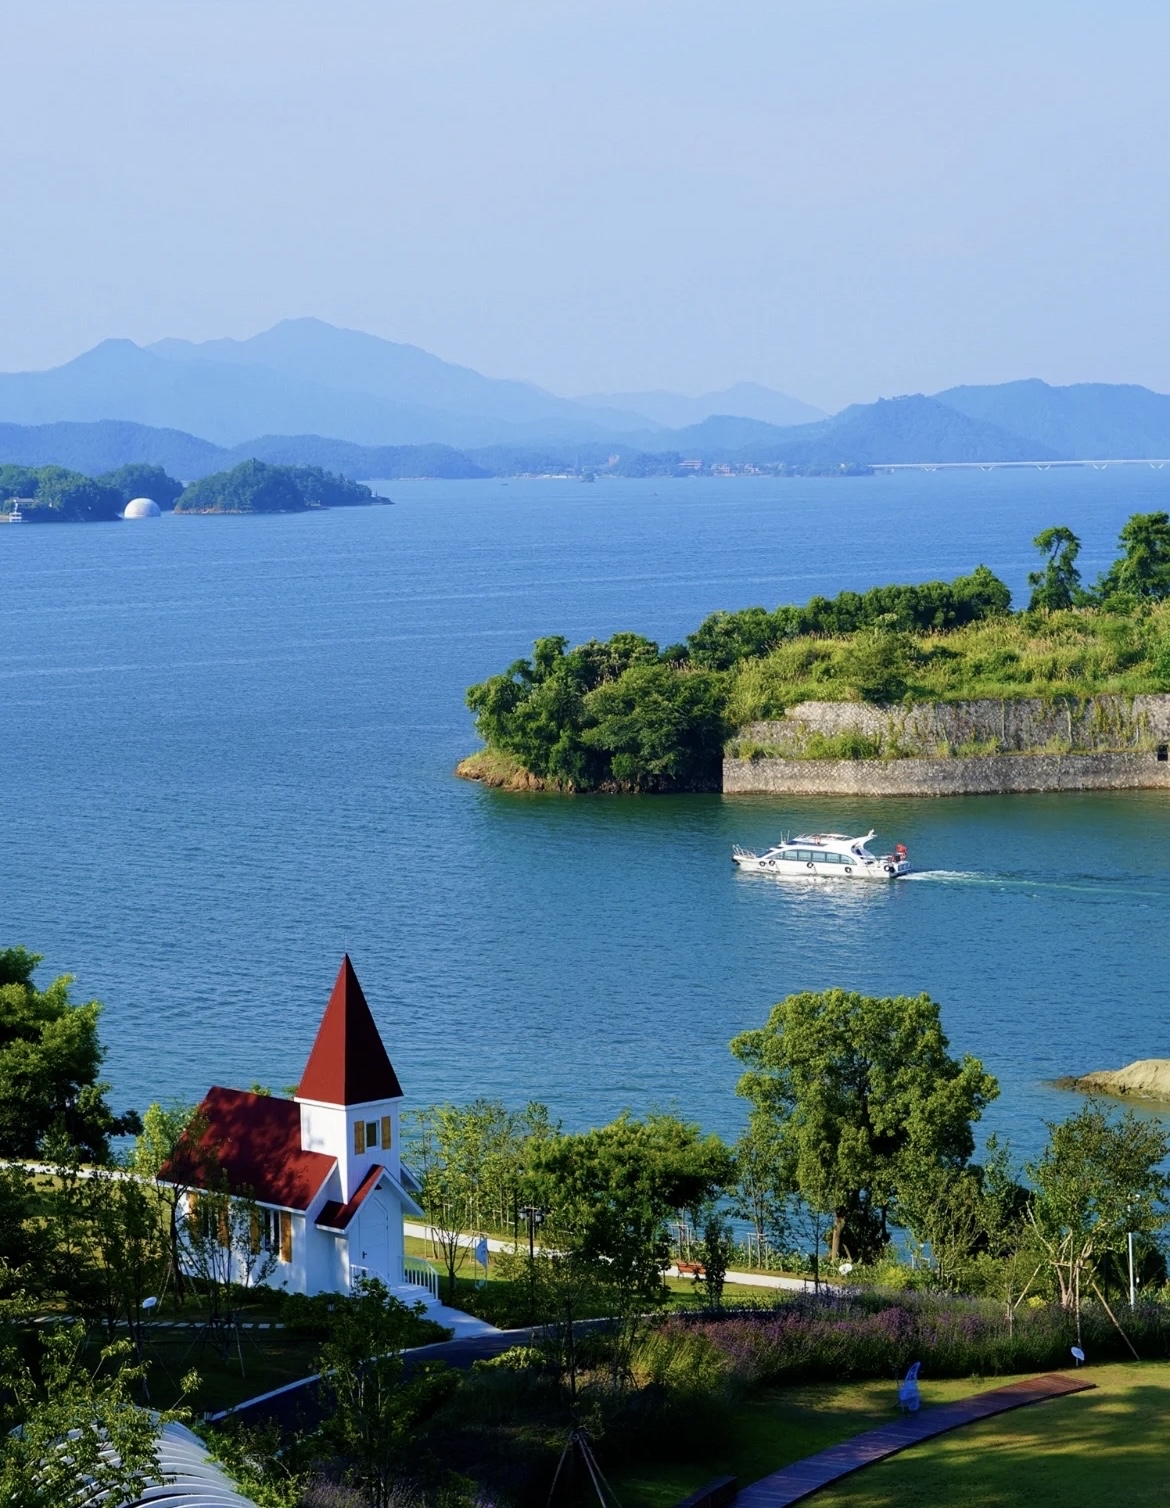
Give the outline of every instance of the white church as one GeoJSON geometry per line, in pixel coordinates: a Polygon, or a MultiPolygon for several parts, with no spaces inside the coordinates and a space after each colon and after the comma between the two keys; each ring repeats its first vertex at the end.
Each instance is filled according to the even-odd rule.
{"type": "Polygon", "coordinates": [[[261,1246],[276,1259],[267,1285],[302,1293],[349,1292],[360,1277],[378,1278],[403,1300],[437,1299],[437,1277],[431,1265],[404,1254],[404,1219],[425,1217],[416,1199],[420,1184],[401,1161],[399,1119],[403,1093],[350,960],[345,955],[294,1099],[213,1087],[199,1106],[200,1148],[210,1157],[177,1158],[164,1177],[198,1196],[212,1166],[230,1190],[245,1191],[259,1205],[261,1246]]]}

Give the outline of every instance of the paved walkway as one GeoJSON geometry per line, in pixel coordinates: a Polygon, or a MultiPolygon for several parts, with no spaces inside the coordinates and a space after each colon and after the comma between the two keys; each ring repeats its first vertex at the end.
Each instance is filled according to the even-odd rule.
{"type": "MultiPolygon", "coordinates": [[[[724,1280],[730,1284],[776,1290],[787,1290],[812,1293],[815,1289],[812,1278],[798,1278],[760,1271],[728,1270],[724,1280]]],[[[527,1243],[524,1237],[517,1244],[509,1239],[490,1236],[481,1237],[471,1233],[461,1233],[460,1240],[464,1242],[469,1256],[478,1240],[485,1239],[488,1253],[510,1253],[516,1250],[525,1251],[527,1243]]],[[[404,1220],[404,1233],[412,1238],[434,1242],[434,1230],[429,1224],[404,1220]]],[[[668,1277],[692,1276],[690,1271],[680,1273],[678,1266],[673,1264],[665,1270],[668,1277]]],[[[819,1285],[822,1291],[838,1289],[840,1284],[822,1278],[819,1285]]],[[[540,1251],[540,1244],[535,1242],[535,1249],[540,1251]]]]}
{"type": "Polygon", "coordinates": [[[782,1469],[740,1490],[734,1508],[786,1508],[853,1472],[957,1427],[1037,1402],[1093,1388],[1096,1384],[1078,1377],[1051,1373],[913,1414],[857,1436],[782,1469]]]}

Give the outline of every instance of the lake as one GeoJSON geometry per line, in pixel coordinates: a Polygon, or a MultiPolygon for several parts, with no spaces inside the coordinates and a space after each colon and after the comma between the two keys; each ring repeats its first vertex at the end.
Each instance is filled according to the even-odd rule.
{"type": "Polygon", "coordinates": [[[980,1055],[1004,1091],[984,1121],[1030,1153],[1075,1101],[1047,1079],[1170,1052],[1167,929],[1170,802],[1159,792],[873,801],[748,797],[578,798],[502,795],[454,779],[453,764],[476,745],[463,689],[528,651],[536,634],[605,635],[624,627],[675,642],[712,610],[959,573],[985,561],[1023,595],[1039,528],[1066,523],[1083,536],[1086,577],[1106,564],[1127,514],[1170,506],[1170,471],[1127,470],[918,474],[856,479],[387,483],[397,506],[271,518],[174,518],[132,524],[25,527],[0,531],[3,618],[0,938],[46,954],[40,978],[69,970],[81,996],[102,998],[115,1106],[200,1095],[209,1084],[290,1086],[299,1075],[343,949],[349,949],[410,1099],[541,1098],[572,1127],[596,1123],[622,1110],[672,1106],[729,1135],[743,1118],[727,1041],[790,990],[838,985],[879,993],[928,991],[940,1001],[954,1052],[980,1055]],[[731,844],[762,845],[783,829],[829,825],[906,841],[919,874],[894,886],[785,885],[733,872],[731,844]]]}

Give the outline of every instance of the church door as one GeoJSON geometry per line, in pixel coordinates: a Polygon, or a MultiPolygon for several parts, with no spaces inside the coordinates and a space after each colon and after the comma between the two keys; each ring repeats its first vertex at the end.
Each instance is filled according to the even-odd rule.
{"type": "Polygon", "coordinates": [[[358,1214],[357,1229],[350,1238],[350,1258],[352,1267],[364,1269],[369,1276],[379,1278],[389,1286],[396,1286],[401,1279],[390,1271],[390,1249],[388,1216],[384,1204],[372,1195],[358,1214]]]}

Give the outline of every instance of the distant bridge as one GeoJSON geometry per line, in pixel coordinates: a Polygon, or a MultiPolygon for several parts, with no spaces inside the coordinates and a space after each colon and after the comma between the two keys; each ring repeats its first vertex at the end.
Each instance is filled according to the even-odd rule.
{"type": "Polygon", "coordinates": [[[987,472],[999,469],[1032,469],[1045,470],[1059,468],[1085,467],[1097,470],[1104,470],[1111,466],[1147,466],[1158,470],[1170,464],[1170,458],[1110,458],[1108,459],[967,461],[932,463],[928,462],[910,463],[871,463],[871,469],[876,472],[889,472],[915,470],[930,472],[958,469],[976,469],[987,472]]]}

